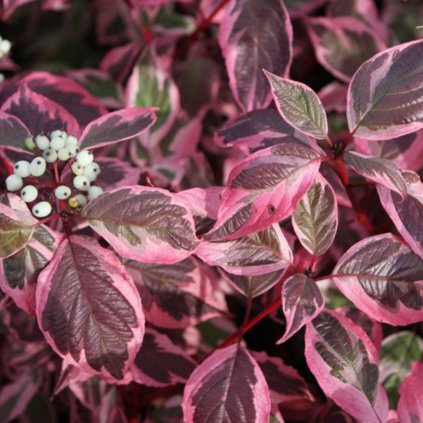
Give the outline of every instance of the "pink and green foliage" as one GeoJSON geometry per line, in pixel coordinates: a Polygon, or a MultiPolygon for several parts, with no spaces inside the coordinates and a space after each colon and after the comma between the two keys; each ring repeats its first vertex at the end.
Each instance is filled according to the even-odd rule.
{"type": "Polygon", "coordinates": [[[423,6],[420,1],[332,0],[98,0],[87,6],[85,0],[4,0],[0,6],[0,232],[0,422],[30,421],[118,423],[251,423],[316,422],[415,423],[423,421],[423,184],[423,41],[421,37],[423,6]]]}

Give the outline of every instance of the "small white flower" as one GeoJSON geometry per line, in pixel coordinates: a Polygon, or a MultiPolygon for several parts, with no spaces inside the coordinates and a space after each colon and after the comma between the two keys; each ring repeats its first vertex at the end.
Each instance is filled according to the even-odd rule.
{"type": "Polygon", "coordinates": [[[30,164],[29,162],[24,160],[19,160],[21,161],[16,162],[14,166],[14,173],[22,178],[25,178],[29,176],[30,174],[30,164]]]}
{"type": "Polygon", "coordinates": [[[72,172],[76,175],[82,175],[84,171],[84,167],[80,164],[78,162],[74,162],[71,166],[72,172]]]}
{"type": "Polygon", "coordinates": [[[12,174],[6,178],[6,186],[7,190],[13,192],[13,191],[17,191],[21,189],[23,185],[23,182],[21,177],[15,174],[12,174]]]}
{"type": "Polygon", "coordinates": [[[95,199],[103,193],[103,189],[101,187],[97,186],[91,186],[88,191],[88,199],[91,200],[95,199]]]}
{"type": "Polygon", "coordinates": [[[75,176],[73,180],[73,184],[76,189],[83,191],[88,191],[88,190],[90,187],[90,182],[88,178],[86,176],[82,175],[77,175],[79,176],[75,176]]]}
{"type": "Polygon", "coordinates": [[[81,150],[76,156],[76,158],[77,162],[83,166],[87,166],[89,164],[93,162],[93,154],[91,151],[85,150],[81,150]]]}
{"type": "Polygon", "coordinates": [[[32,185],[28,185],[24,187],[21,192],[21,197],[23,201],[28,203],[34,201],[35,201],[38,196],[38,191],[36,187],[32,185]]]}
{"type": "Polygon", "coordinates": [[[55,190],[55,195],[58,199],[63,200],[64,200],[70,197],[71,193],[71,189],[67,186],[63,185],[59,185],[55,190]]]}
{"type": "Polygon", "coordinates": [[[58,155],[56,151],[50,148],[48,149],[43,151],[43,158],[49,163],[53,163],[58,159],[58,155]]]}
{"type": "Polygon", "coordinates": [[[41,150],[45,150],[49,148],[50,146],[50,142],[49,138],[44,135],[38,135],[35,139],[36,144],[39,149],[41,150]]]}
{"type": "Polygon", "coordinates": [[[45,173],[46,169],[46,162],[44,158],[42,157],[36,157],[31,161],[30,166],[30,171],[31,175],[36,176],[41,176],[45,173]]]}
{"type": "Polygon", "coordinates": [[[57,151],[58,151],[64,148],[65,146],[65,141],[62,137],[58,136],[56,136],[51,138],[51,143],[50,141],[51,148],[57,151]]]}
{"type": "Polygon", "coordinates": [[[32,211],[33,215],[37,217],[42,218],[47,216],[51,213],[52,209],[52,207],[50,203],[46,201],[42,201],[33,206],[32,211]]]}

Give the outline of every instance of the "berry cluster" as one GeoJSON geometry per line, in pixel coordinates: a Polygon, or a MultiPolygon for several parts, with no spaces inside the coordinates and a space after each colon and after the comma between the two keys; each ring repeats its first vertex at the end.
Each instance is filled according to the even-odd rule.
{"type": "Polygon", "coordinates": [[[21,160],[15,163],[12,174],[6,178],[6,190],[13,192],[20,191],[21,199],[27,203],[33,203],[31,208],[33,215],[39,218],[44,218],[52,212],[54,203],[58,204],[58,209],[62,211],[59,200],[66,201],[66,208],[75,209],[84,206],[87,202],[101,195],[103,191],[101,187],[92,184],[100,173],[100,166],[93,161],[94,157],[91,151],[85,150],[79,151],[77,139],[73,136],[68,136],[65,131],[57,130],[51,132],[50,137],[39,135],[34,139],[28,138],[25,142],[26,147],[37,155],[31,161],[21,160]]]}

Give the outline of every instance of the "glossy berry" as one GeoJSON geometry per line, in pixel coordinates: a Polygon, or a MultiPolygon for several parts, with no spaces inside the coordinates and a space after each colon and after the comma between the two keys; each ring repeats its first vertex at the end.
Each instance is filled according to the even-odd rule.
{"type": "Polygon", "coordinates": [[[76,137],[72,136],[68,136],[65,141],[66,147],[77,147],[78,145],[78,141],[76,137]]]}
{"type": "Polygon", "coordinates": [[[43,157],[46,161],[48,163],[52,163],[56,161],[58,157],[58,155],[56,151],[50,148],[48,149],[43,151],[43,157]]]}
{"type": "Polygon", "coordinates": [[[17,191],[21,189],[23,185],[23,182],[21,177],[15,174],[12,174],[6,178],[6,187],[8,191],[13,191],[11,192],[17,191]]]}
{"type": "Polygon", "coordinates": [[[97,177],[97,174],[92,167],[91,169],[89,165],[84,168],[84,170],[83,175],[87,177],[91,183],[92,182],[95,181],[97,177]]]}
{"type": "Polygon", "coordinates": [[[63,185],[59,185],[55,190],[55,194],[56,198],[61,199],[59,200],[64,200],[70,197],[71,193],[71,189],[67,186],[63,185]]]}
{"type": "Polygon", "coordinates": [[[76,156],[77,162],[83,166],[87,166],[89,164],[93,162],[93,155],[91,151],[85,150],[81,150],[76,156]]]}
{"type": "Polygon", "coordinates": [[[51,132],[50,136],[52,139],[56,137],[59,137],[63,139],[66,139],[67,135],[65,131],[59,130],[55,130],[51,132]]]}
{"type": "Polygon", "coordinates": [[[44,135],[39,135],[35,138],[35,142],[37,146],[40,150],[45,150],[49,148],[50,146],[50,142],[49,138],[44,135]]]}
{"type": "Polygon", "coordinates": [[[84,167],[77,162],[74,162],[71,167],[72,171],[75,175],[82,175],[84,171],[84,167]]]}
{"type": "Polygon", "coordinates": [[[97,186],[91,186],[88,191],[88,199],[91,200],[95,199],[103,193],[103,189],[101,187],[97,186]]]}
{"type": "Polygon", "coordinates": [[[76,189],[83,191],[88,191],[88,190],[90,187],[90,182],[88,178],[86,176],[82,175],[77,175],[79,176],[75,176],[73,180],[73,184],[76,189]]]}
{"type": "Polygon", "coordinates": [[[37,217],[42,218],[47,216],[51,213],[52,209],[52,207],[50,203],[46,201],[42,201],[33,206],[32,211],[33,215],[37,217]]]}
{"type": "Polygon", "coordinates": [[[58,151],[58,156],[59,160],[64,161],[65,161],[71,158],[71,153],[68,148],[63,148],[58,151]]]}
{"type": "Polygon", "coordinates": [[[17,162],[16,162],[14,166],[14,173],[22,178],[28,177],[30,174],[30,164],[28,161],[22,160],[17,162]]]}
{"type": "Polygon", "coordinates": [[[28,203],[34,201],[35,201],[38,196],[38,191],[36,187],[32,185],[28,185],[24,187],[21,192],[21,197],[23,201],[28,203]]]}
{"type": "Polygon", "coordinates": [[[41,176],[45,173],[46,169],[46,160],[42,157],[35,157],[31,162],[29,167],[30,173],[33,176],[41,176]]]}
{"type": "Polygon", "coordinates": [[[58,151],[64,148],[65,146],[65,140],[61,137],[55,136],[57,137],[52,138],[50,144],[51,148],[57,151],[58,151]]]}
{"type": "Polygon", "coordinates": [[[71,157],[75,157],[78,152],[79,152],[79,148],[76,146],[68,146],[66,147],[69,152],[70,152],[71,156],[71,157]]]}

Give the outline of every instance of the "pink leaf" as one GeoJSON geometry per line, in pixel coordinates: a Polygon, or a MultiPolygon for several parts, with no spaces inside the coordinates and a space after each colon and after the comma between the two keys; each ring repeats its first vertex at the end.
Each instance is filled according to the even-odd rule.
{"type": "Polygon", "coordinates": [[[207,422],[220,423],[231,421],[242,423],[268,423],[270,412],[270,404],[269,389],[260,368],[248,351],[238,344],[226,348],[217,350],[200,365],[192,374],[185,387],[182,406],[184,414],[184,421],[195,423],[202,423],[207,422]]]}
{"type": "Polygon", "coordinates": [[[377,321],[397,325],[405,325],[423,320],[423,298],[422,294],[423,282],[423,261],[404,244],[390,234],[383,234],[364,239],[353,246],[342,256],[335,268],[331,277],[340,291],[358,308],[377,321]]]}
{"type": "Polygon", "coordinates": [[[81,147],[86,148],[96,148],[132,138],[140,134],[152,125],[156,120],[154,108],[130,108],[109,113],[89,123],[81,135],[80,142],[81,147]]]}
{"type": "Polygon", "coordinates": [[[399,169],[389,160],[375,157],[367,156],[351,151],[344,153],[344,161],[349,165],[359,174],[376,183],[396,192],[397,192],[403,200],[407,193],[407,188],[406,183],[399,169]]]}
{"type": "Polygon", "coordinates": [[[271,100],[270,91],[265,77],[260,70],[264,68],[278,75],[287,77],[292,59],[292,28],[287,11],[284,4],[281,0],[268,0],[264,2],[251,2],[247,0],[231,0],[226,7],[226,11],[220,27],[219,42],[225,58],[227,71],[232,92],[237,102],[244,111],[249,111],[260,108],[266,108],[271,100]],[[266,25],[260,25],[260,18],[266,18],[266,25]]]}
{"type": "Polygon", "coordinates": [[[319,139],[327,138],[328,126],[326,114],[322,104],[316,93],[310,88],[303,83],[279,77],[265,70],[264,71],[266,76],[271,86],[273,97],[279,112],[285,121],[301,132],[312,137],[319,139]]]}
{"type": "Polygon", "coordinates": [[[232,170],[227,185],[222,197],[222,202],[215,228],[205,236],[205,240],[229,240],[262,230],[274,223],[278,222],[292,214],[301,198],[307,191],[316,177],[320,165],[321,157],[311,149],[297,145],[282,144],[257,152],[232,170]]]}
{"type": "Polygon", "coordinates": [[[82,211],[82,215],[87,220],[91,227],[107,240],[120,255],[126,258],[137,260],[147,263],[175,263],[189,256],[193,251],[197,243],[192,215],[186,204],[175,195],[161,189],[132,186],[134,187],[121,188],[105,193],[85,206],[82,211]]]}
{"type": "Polygon", "coordinates": [[[57,103],[52,101],[46,97],[33,91],[26,85],[21,85],[18,91],[7,99],[7,100],[1,107],[1,111],[5,112],[18,118],[24,123],[33,136],[50,132],[57,129],[65,130],[69,135],[79,136],[80,130],[78,123],[75,119],[67,110],[57,103]]]}
{"type": "Polygon", "coordinates": [[[423,373],[423,363],[419,362],[414,362],[412,374],[406,378],[399,388],[400,398],[398,405],[398,414],[399,422],[404,423],[415,423],[423,420],[423,391],[422,387],[423,373]]]}
{"type": "Polygon", "coordinates": [[[243,237],[228,241],[218,242],[211,242],[203,241],[199,243],[194,253],[210,266],[219,266],[232,274],[252,276],[268,273],[285,268],[293,261],[292,252],[279,226],[275,224],[260,232],[243,237]]]}
{"type": "Polygon", "coordinates": [[[319,288],[314,280],[302,274],[296,274],[287,279],[283,284],[281,293],[282,303],[282,307],[286,321],[286,327],[284,335],[278,342],[279,344],[285,342],[297,332],[305,325],[316,317],[320,313],[324,306],[324,299],[319,288]]]}
{"type": "Polygon", "coordinates": [[[418,130],[423,128],[423,123],[420,118],[423,108],[420,99],[420,89],[416,88],[420,86],[423,79],[422,64],[421,57],[423,53],[423,40],[417,40],[390,48],[381,52],[362,64],[355,74],[350,84],[347,99],[347,114],[349,130],[356,136],[369,140],[380,140],[398,137],[418,130]]]}
{"type": "Polygon", "coordinates": [[[173,344],[168,337],[151,329],[147,329],[144,337],[142,346],[136,357],[131,369],[132,374],[135,382],[155,387],[167,386],[185,382],[196,366],[196,363],[180,348],[173,344]]]}
{"type": "Polygon", "coordinates": [[[298,238],[305,249],[312,254],[317,255],[322,255],[329,249],[332,244],[336,234],[338,225],[338,206],[335,193],[330,184],[322,177],[318,177],[297,205],[292,217],[292,222],[294,230],[298,238]]]}
{"type": "Polygon", "coordinates": [[[357,326],[349,319],[333,311],[325,310],[311,322],[307,325],[305,341],[306,347],[305,351],[307,363],[325,394],[343,409],[357,419],[369,423],[378,423],[386,421],[389,407],[385,391],[380,387],[378,379],[378,358],[376,349],[362,329],[357,326]]]}
{"type": "Polygon", "coordinates": [[[317,58],[320,64],[335,76],[345,82],[349,82],[354,73],[362,63],[386,47],[381,41],[376,33],[367,25],[355,17],[345,17],[327,18],[320,17],[308,19],[308,28],[311,40],[313,44],[317,58]]]}
{"type": "Polygon", "coordinates": [[[76,236],[71,236],[60,244],[51,263],[40,273],[36,294],[38,323],[48,342],[56,352],[70,363],[90,374],[100,374],[111,382],[123,381],[126,372],[132,363],[141,344],[144,333],[144,318],[138,293],[132,280],[116,256],[110,251],[103,248],[92,239],[76,236]]]}
{"type": "Polygon", "coordinates": [[[8,146],[24,148],[24,142],[26,138],[31,136],[31,135],[28,129],[19,119],[14,116],[1,112],[0,113],[0,145],[4,145],[8,146]]]}

